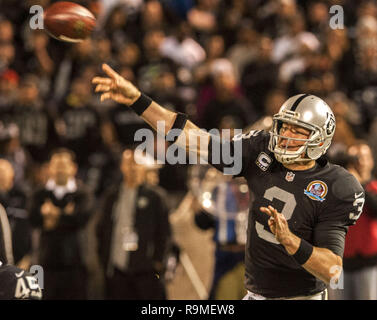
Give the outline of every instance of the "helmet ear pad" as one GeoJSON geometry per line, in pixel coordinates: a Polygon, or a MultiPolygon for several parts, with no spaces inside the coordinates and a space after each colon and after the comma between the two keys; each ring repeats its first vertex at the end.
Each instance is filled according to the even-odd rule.
{"type": "Polygon", "coordinates": [[[309,158],[313,160],[318,159],[321,155],[322,153],[320,149],[316,148],[307,148],[307,153],[306,151],[308,158],[309,158]]]}
{"type": "Polygon", "coordinates": [[[320,147],[321,145],[321,148],[312,147],[308,147],[307,150],[307,155],[310,159],[315,160],[317,159],[324,154],[325,154],[331,143],[331,138],[329,138],[319,144],[320,147]]]}

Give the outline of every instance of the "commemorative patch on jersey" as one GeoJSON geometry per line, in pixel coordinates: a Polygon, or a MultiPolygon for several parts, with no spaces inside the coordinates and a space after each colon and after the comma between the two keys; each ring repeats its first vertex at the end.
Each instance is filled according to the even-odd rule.
{"type": "Polygon", "coordinates": [[[328,188],[325,182],[319,180],[315,180],[315,181],[310,182],[307,187],[304,191],[304,194],[308,196],[310,199],[318,201],[324,201],[328,191],[328,188]]]}
{"type": "Polygon", "coordinates": [[[266,171],[271,164],[272,162],[272,160],[266,153],[262,152],[258,155],[256,162],[257,166],[263,171],[266,171]]]}

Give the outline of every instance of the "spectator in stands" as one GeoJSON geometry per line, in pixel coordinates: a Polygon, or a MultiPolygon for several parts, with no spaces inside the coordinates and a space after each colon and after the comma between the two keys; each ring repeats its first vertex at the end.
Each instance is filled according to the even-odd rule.
{"type": "Polygon", "coordinates": [[[117,58],[118,62],[120,65],[120,67],[130,67],[135,74],[140,66],[141,53],[139,47],[136,43],[132,42],[128,42],[130,43],[123,43],[118,52],[117,58]]]}
{"type": "Polygon", "coordinates": [[[277,38],[281,36],[289,33],[290,28],[289,23],[296,15],[300,13],[300,8],[297,4],[296,0],[272,0],[259,4],[255,10],[257,10],[257,30],[262,33],[266,34],[273,38],[277,38]]]}
{"type": "Polygon", "coordinates": [[[219,14],[219,7],[220,1],[216,0],[198,0],[195,6],[191,8],[187,14],[187,19],[189,23],[196,31],[200,35],[204,36],[215,32],[217,25],[218,27],[217,17],[219,14]]]}
{"type": "Polygon", "coordinates": [[[10,225],[12,234],[12,242],[14,263],[24,270],[29,269],[30,263],[31,239],[31,230],[28,215],[29,217],[28,208],[28,198],[25,191],[14,185],[14,170],[10,162],[4,159],[0,159],[0,203],[6,211],[10,225]]]}
{"type": "Polygon", "coordinates": [[[13,26],[11,21],[6,19],[2,19],[1,21],[0,19],[0,42],[13,42],[14,38],[14,31],[13,26]]]}
{"type": "Polygon", "coordinates": [[[134,150],[126,149],[122,155],[121,170],[124,178],[121,184],[108,191],[104,199],[104,204],[100,211],[102,215],[97,226],[98,248],[99,255],[105,277],[106,289],[105,295],[106,299],[166,299],[166,293],[162,277],[164,270],[164,260],[170,240],[170,228],[166,204],[160,193],[153,190],[146,182],[146,168],[142,165],[136,163],[134,157],[134,150]]]}
{"type": "Polygon", "coordinates": [[[129,30],[126,27],[128,13],[127,15],[126,7],[122,4],[121,4],[114,7],[111,11],[106,21],[106,23],[103,29],[106,33],[106,37],[110,40],[114,49],[117,50],[128,41],[133,40],[128,33],[129,30]]]}
{"type": "Polygon", "coordinates": [[[276,87],[278,75],[278,65],[271,61],[271,56],[273,47],[273,43],[271,39],[267,37],[261,37],[259,40],[257,55],[256,59],[245,66],[241,75],[241,85],[247,97],[252,103],[257,111],[260,118],[264,113],[264,108],[266,93],[270,90],[276,87]]]}
{"type": "MultiPolygon", "coordinates": [[[[15,71],[11,69],[7,69],[0,73],[0,114],[7,113],[16,100],[19,81],[19,75],[15,71]]],[[[2,121],[5,119],[1,119],[2,121]]]]}
{"type": "Polygon", "coordinates": [[[30,177],[28,174],[28,168],[30,165],[30,160],[27,154],[20,144],[19,135],[19,130],[17,125],[13,123],[5,123],[0,122],[0,157],[6,159],[11,163],[14,170],[14,184],[21,187],[26,189],[30,187],[29,182],[30,177]]]}
{"type": "Polygon", "coordinates": [[[161,2],[157,0],[151,0],[145,2],[141,10],[140,25],[144,33],[145,33],[151,30],[159,29],[164,30],[167,26],[167,22],[161,2]]]}
{"type": "Polygon", "coordinates": [[[364,141],[359,141],[348,148],[347,156],[344,163],[348,169],[358,180],[364,188],[366,195],[364,208],[358,222],[355,226],[350,227],[346,237],[343,266],[344,272],[343,287],[332,291],[333,298],[351,300],[377,300],[377,182],[372,175],[374,164],[373,158],[370,147],[364,141]]]}
{"type": "Polygon", "coordinates": [[[340,92],[333,92],[328,98],[328,102],[332,106],[334,114],[336,118],[337,124],[337,128],[334,135],[332,145],[329,150],[329,155],[330,157],[341,151],[346,152],[347,149],[356,142],[357,138],[357,129],[361,124],[361,117],[354,103],[348,99],[346,95],[340,92]]]}
{"type": "Polygon", "coordinates": [[[329,6],[325,2],[319,1],[313,1],[308,5],[307,18],[307,26],[308,24],[307,30],[316,35],[321,42],[325,40],[322,37],[326,35],[326,31],[328,30],[329,26],[329,6]]]}
{"type": "Polygon", "coordinates": [[[215,251],[215,263],[211,287],[208,299],[225,300],[241,300],[246,293],[244,286],[244,277],[245,269],[244,265],[245,247],[246,217],[240,212],[235,212],[241,205],[238,195],[233,191],[239,187],[232,186],[228,178],[219,179],[220,183],[212,190],[212,196],[213,206],[211,214],[197,201],[194,202],[193,207],[195,214],[194,218],[196,226],[203,230],[214,230],[213,240],[216,246],[215,251]]]}
{"type": "Polygon", "coordinates": [[[38,86],[39,82],[39,78],[31,73],[22,77],[17,103],[10,112],[10,117],[11,121],[16,123],[20,131],[20,140],[21,144],[31,156],[31,158],[35,164],[39,165],[48,159],[48,155],[53,146],[56,145],[57,139],[54,124],[52,117],[46,108],[38,86]]]}
{"type": "MultiPolygon", "coordinates": [[[[237,39],[233,45],[228,48],[226,54],[227,58],[231,61],[235,69],[238,80],[240,80],[241,75],[244,73],[244,69],[248,64],[252,62],[257,58],[258,52],[258,45],[259,35],[254,29],[250,20],[243,20],[241,25],[237,31],[237,39]]],[[[232,33],[232,37],[234,37],[234,33],[232,33]]]]}
{"type": "Polygon", "coordinates": [[[174,35],[166,37],[162,43],[160,49],[163,56],[171,59],[178,65],[186,68],[191,69],[198,65],[199,63],[203,62],[206,57],[205,52],[198,42],[194,40],[190,26],[185,22],[181,22],[178,27],[174,35]]]}
{"type": "Polygon", "coordinates": [[[285,91],[280,89],[273,89],[267,93],[265,101],[265,111],[266,115],[258,120],[247,127],[246,132],[250,130],[270,130],[272,126],[273,122],[272,117],[277,114],[281,106],[288,98],[285,91]]]}
{"type": "Polygon", "coordinates": [[[10,68],[14,68],[15,52],[15,48],[12,42],[0,42],[0,71],[2,72],[10,68]]]}
{"type": "Polygon", "coordinates": [[[101,125],[98,113],[96,111],[90,104],[91,100],[91,87],[84,79],[76,78],[71,84],[71,88],[69,93],[62,104],[59,109],[59,117],[60,121],[58,126],[59,130],[59,137],[63,146],[68,149],[70,149],[75,153],[78,164],[81,170],[88,166],[88,160],[91,154],[95,152],[97,148],[101,145],[101,137],[99,129],[101,125]]]}
{"type": "Polygon", "coordinates": [[[45,299],[85,299],[87,295],[86,288],[87,274],[82,250],[79,239],[80,232],[85,226],[93,211],[91,195],[81,183],[76,179],[77,167],[74,154],[66,149],[58,149],[53,152],[48,165],[49,179],[44,187],[34,193],[30,215],[30,221],[33,227],[40,230],[40,235],[38,262],[44,269],[45,299]]]}
{"type": "Polygon", "coordinates": [[[215,94],[214,98],[210,100],[204,110],[202,123],[203,127],[209,130],[213,128],[220,128],[220,121],[226,116],[232,116],[239,125],[240,129],[245,127],[257,119],[257,115],[252,105],[238,89],[239,87],[232,64],[227,59],[218,59],[213,65],[212,74],[212,78],[215,90],[215,94]]]}

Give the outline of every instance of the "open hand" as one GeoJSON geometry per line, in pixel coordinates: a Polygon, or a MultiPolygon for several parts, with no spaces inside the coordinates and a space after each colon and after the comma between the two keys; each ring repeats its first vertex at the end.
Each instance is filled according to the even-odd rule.
{"type": "Polygon", "coordinates": [[[132,104],[137,100],[141,93],[131,82],[125,79],[116,72],[107,64],[103,64],[102,67],[103,71],[107,74],[108,77],[95,77],[92,79],[92,83],[97,85],[94,92],[102,92],[101,97],[101,101],[111,99],[119,103],[124,104],[128,106],[132,104]]]}
{"type": "Polygon", "coordinates": [[[73,215],[75,208],[75,204],[74,202],[70,202],[65,206],[64,210],[64,214],[69,215],[73,215]]]}
{"type": "Polygon", "coordinates": [[[60,209],[53,204],[50,199],[49,199],[45,201],[41,207],[41,213],[43,217],[43,225],[45,230],[53,230],[57,225],[60,215],[60,209]]]}
{"type": "Polygon", "coordinates": [[[283,214],[279,213],[276,209],[271,206],[267,206],[269,207],[260,207],[260,211],[266,213],[271,218],[268,220],[268,224],[271,231],[274,234],[277,241],[283,245],[289,243],[293,235],[289,229],[288,223],[286,219],[283,214]]]}

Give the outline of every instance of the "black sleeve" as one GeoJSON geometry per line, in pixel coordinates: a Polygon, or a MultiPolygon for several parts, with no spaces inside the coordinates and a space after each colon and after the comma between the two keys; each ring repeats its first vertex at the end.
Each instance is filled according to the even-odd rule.
{"type": "Polygon", "coordinates": [[[250,132],[243,134],[236,135],[231,141],[219,138],[221,137],[212,133],[208,151],[208,162],[217,169],[221,171],[225,174],[230,174],[238,177],[245,176],[250,168],[253,158],[257,156],[259,152],[266,149],[269,138],[269,133],[259,130],[251,130],[250,132]]]}
{"type": "Polygon", "coordinates": [[[348,229],[348,227],[354,225],[362,212],[365,199],[364,190],[354,176],[345,172],[332,185],[331,191],[332,195],[332,199],[327,207],[326,206],[319,216],[317,223],[314,229],[314,245],[320,247],[329,249],[339,256],[343,257],[345,239],[348,229]]]}
{"type": "Polygon", "coordinates": [[[347,226],[342,225],[336,221],[323,221],[325,222],[318,223],[315,228],[314,233],[314,245],[321,248],[326,248],[330,250],[338,256],[343,257],[345,238],[348,230],[347,226]]]}

